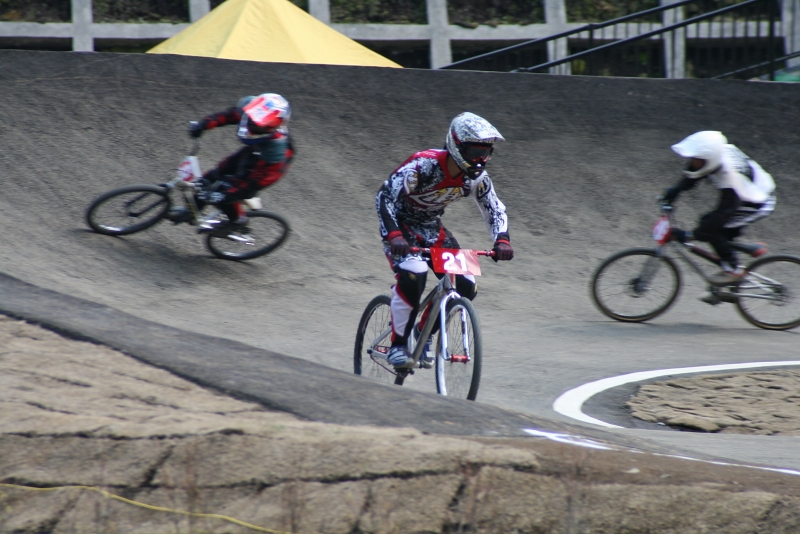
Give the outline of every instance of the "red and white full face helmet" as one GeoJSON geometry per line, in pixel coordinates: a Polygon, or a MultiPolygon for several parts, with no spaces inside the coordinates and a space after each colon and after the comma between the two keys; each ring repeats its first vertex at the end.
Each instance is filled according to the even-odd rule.
{"type": "Polygon", "coordinates": [[[290,105],[286,99],[279,94],[271,93],[265,93],[254,97],[246,97],[238,103],[243,112],[242,118],[239,125],[238,136],[240,140],[246,144],[257,144],[265,138],[270,136],[279,128],[286,125],[291,115],[290,105]]]}
{"type": "Polygon", "coordinates": [[[498,130],[482,117],[469,112],[464,112],[455,117],[451,123],[446,139],[446,148],[458,167],[471,178],[476,178],[483,171],[491,156],[494,143],[505,140],[498,130]]]}

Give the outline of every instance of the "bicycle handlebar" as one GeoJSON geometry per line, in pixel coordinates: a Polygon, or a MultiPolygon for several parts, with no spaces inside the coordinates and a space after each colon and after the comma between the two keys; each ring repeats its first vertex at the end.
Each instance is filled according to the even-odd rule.
{"type": "MultiPolygon", "coordinates": [[[[412,253],[418,253],[430,255],[431,251],[431,248],[419,247],[410,247],[409,250],[412,253]]],[[[480,256],[495,257],[495,251],[491,250],[476,250],[477,255],[480,256]]]]}

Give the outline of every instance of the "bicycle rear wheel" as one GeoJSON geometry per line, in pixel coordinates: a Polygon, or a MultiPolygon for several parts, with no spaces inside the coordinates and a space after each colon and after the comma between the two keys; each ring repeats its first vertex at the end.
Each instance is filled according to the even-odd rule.
{"type": "Polygon", "coordinates": [[[92,202],[86,211],[86,223],[96,232],[106,235],[128,235],[150,228],[165,217],[171,204],[167,188],[151,185],[131,185],[112,190],[102,195],[92,202]]]}
{"type": "Polygon", "coordinates": [[[667,310],[675,301],[681,285],[681,278],[677,267],[671,258],[656,255],[653,249],[630,249],[614,255],[604,261],[597,269],[591,280],[591,296],[594,303],[601,312],[613,319],[624,322],[641,322],[654,318],[667,310]]]}
{"type": "Polygon", "coordinates": [[[355,342],[354,355],[354,373],[382,383],[394,384],[397,378],[397,374],[386,359],[391,343],[391,317],[390,306],[391,298],[387,295],[379,295],[370,301],[363,313],[359,323],[355,342]]]}
{"type": "Polygon", "coordinates": [[[282,217],[276,214],[259,210],[248,212],[247,230],[222,234],[212,232],[207,235],[206,244],[209,250],[219,258],[238,261],[256,258],[271,252],[283,243],[288,236],[290,228],[288,222],[282,217]]]}
{"type": "Polygon", "coordinates": [[[479,389],[482,366],[482,337],[477,314],[471,302],[464,298],[458,298],[448,302],[445,328],[446,344],[444,358],[442,352],[442,332],[438,335],[435,365],[437,389],[439,394],[462,399],[475,400],[479,389]]]}
{"type": "Polygon", "coordinates": [[[737,308],[742,316],[749,322],[758,327],[771,330],[786,330],[800,326],[800,258],[792,256],[769,256],[755,261],[747,268],[747,275],[736,285],[737,308]]]}

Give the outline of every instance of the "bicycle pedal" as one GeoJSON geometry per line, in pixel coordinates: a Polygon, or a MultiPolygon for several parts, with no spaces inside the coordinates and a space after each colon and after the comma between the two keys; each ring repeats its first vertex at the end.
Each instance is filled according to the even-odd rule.
{"type": "Polygon", "coordinates": [[[715,306],[721,303],[722,301],[718,296],[711,294],[706,295],[699,296],[699,300],[705,303],[710,305],[715,306]]]}

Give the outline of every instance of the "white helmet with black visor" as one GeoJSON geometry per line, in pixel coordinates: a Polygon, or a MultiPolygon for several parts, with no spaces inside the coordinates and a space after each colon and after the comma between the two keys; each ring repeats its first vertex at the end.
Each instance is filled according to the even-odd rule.
{"type": "Polygon", "coordinates": [[[475,178],[482,173],[491,156],[494,143],[505,140],[501,133],[486,120],[479,116],[469,112],[464,112],[455,117],[452,121],[446,139],[446,148],[458,167],[471,178],[475,178]]]}
{"type": "Polygon", "coordinates": [[[690,159],[683,174],[688,178],[693,179],[701,178],[717,170],[721,166],[724,148],[727,143],[727,139],[720,131],[700,131],[689,136],[671,147],[673,151],[682,157],[690,159]]]}

